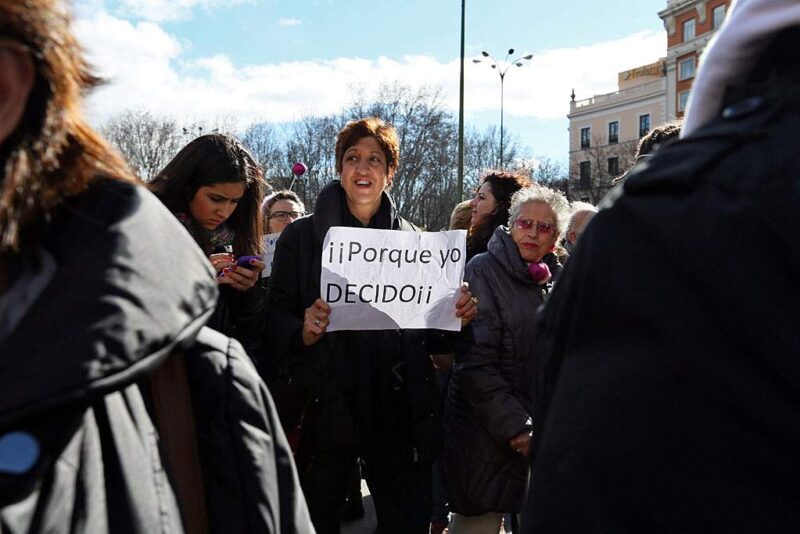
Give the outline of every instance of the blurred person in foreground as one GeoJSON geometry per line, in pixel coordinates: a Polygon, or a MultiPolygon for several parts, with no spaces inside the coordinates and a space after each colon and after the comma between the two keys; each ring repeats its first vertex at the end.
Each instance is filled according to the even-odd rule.
{"type": "Polygon", "coordinates": [[[519,189],[510,200],[508,227],[502,226],[495,229],[486,253],[475,256],[467,266],[465,279],[481,304],[481,312],[464,333],[468,341],[463,350],[456,353],[445,409],[443,471],[448,493],[450,510],[455,513],[449,528],[452,534],[497,534],[503,513],[519,513],[526,483],[531,432],[532,398],[530,388],[537,311],[552,288],[552,280],[561,268],[553,251],[567,226],[570,205],[560,192],[539,185],[519,189]]]}
{"type": "Polygon", "coordinates": [[[523,532],[796,532],[800,527],[800,343],[797,298],[800,293],[800,153],[795,134],[800,115],[800,4],[794,0],[739,0],[705,53],[695,82],[680,140],[661,148],[613,191],[582,237],[544,311],[536,349],[543,355],[538,361],[534,423],[535,448],[529,493],[522,520],[523,532]]]}
{"type": "MultiPolygon", "coordinates": [[[[286,430],[298,434],[296,454],[301,471],[301,481],[316,530],[325,534],[338,534],[348,487],[357,456],[362,459],[363,473],[375,505],[379,531],[383,534],[427,534],[432,506],[432,465],[440,449],[439,401],[430,354],[452,352],[458,333],[433,330],[387,330],[326,332],[331,313],[337,313],[320,296],[320,275],[323,240],[331,225],[412,232],[418,229],[400,216],[389,192],[399,161],[399,137],[394,127],[375,117],[348,122],[338,134],[335,149],[338,178],[320,191],[313,213],[287,226],[277,243],[268,299],[275,359],[284,388],[300,393],[294,406],[278,405],[286,430]]],[[[466,325],[476,313],[475,303],[465,288],[452,311],[466,325]]]]}
{"type": "Polygon", "coordinates": [[[312,532],[289,451],[268,392],[238,343],[202,326],[214,308],[218,290],[212,269],[198,247],[171,214],[129,172],[119,155],[88,126],[80,112],[81,94],[96,84],[71,33],[65,4],[52,0],[0,0],[0,370],[0,531],[61,533],[312,532]]]}

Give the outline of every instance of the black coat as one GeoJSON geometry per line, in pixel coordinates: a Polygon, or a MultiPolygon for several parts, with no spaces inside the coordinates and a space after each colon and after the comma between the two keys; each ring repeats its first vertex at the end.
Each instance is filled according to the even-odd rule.
{"type": "Polygon", "coordinates": [[[15,294],[24,309],[16,315],[3,308],[0,330],[0,532],[183,532],[183,526],[170,463],[162,448],[148,376],[174,354],[183,354],[192,407],[209,525],[212,532],[313,532],[289,451],[269,395],[238,343],[203,326],[214,306],[217,293],[213,273],[200,250],[164,207],[144,188],[115,181],[101,181],[65,205],[47,228],[41,249],[27,251],[12,269],[12,285],[2,297],[15,294]],[[39,447],[27,447],[33,461],[18,472],[8,472],[5,439],[26,433],[39,447]]]}
{"type": "Polygon", "coordinates": [[[800,526],[800,305],[800,150],[795,139],[800,118],[799,67],[795,44],[781,53],[764,56],[788,70],[764,85],[752,84],[725,105],[725,113],[687,138],[659,150],[613,191],[582,237],[546,307],[537,349],[542,355],[537,376],[537,423],[541,427],[521,529],[529,533],[597,532],[795,532],[800,526]]]}
{"type": "MultiPolygon", "coordinates": [[[[363,458],[370,458],[385,449],[386,440],[393,440],[407,461],[433,461],[440,450],[440,404],[429,353],[446,351],[453,337],[437,331],[418,330],[346,331],[327,334],[309,348],[302,344],[303,311],[319,298],[322,242],[331,226],[355,226],[360,224],[347,210],[344,191],[338,180],[325,187],[318,197],[313,214],[291,223],[281,235],[276,246],[268,298],[270,318],[268,345],[273,351],[279,378],[274,388],[288,395],[279,394],[278,408],[285,425],[293,427],[301,413],[308,407],[304,436],[315,450],[340,450],[358,447],[363,458]],[[295,402],[280,402],[291,397],[295,402]]],[[[415,231],[415,227],[398,216],[390,197],[384,194],[381,208],[370,224],[371,228],[415,231]]]]}
{"type": "MultiPolygon", "coordinates": [[[[490,512],[516,512],[520,509],[527,473],[527,460],[509,446],[509,439],[531,429],[532,393],[529,388],[537,312],[549,289],[547,285],[539,286],[528,274],[527,267],[506,228],[498,227],[488,245],[488,252],[475,256],[467,265],[465,278],[473,295],[479,299],[478,313],[466,335],[472,337],[465,351],[456,354],[445,410],[443,469],[451,510],[464,515],[478,515],[490,512]]],[[[546,259],[553,273],[557,273],[559,266],[551,253],[546,259]]]]}

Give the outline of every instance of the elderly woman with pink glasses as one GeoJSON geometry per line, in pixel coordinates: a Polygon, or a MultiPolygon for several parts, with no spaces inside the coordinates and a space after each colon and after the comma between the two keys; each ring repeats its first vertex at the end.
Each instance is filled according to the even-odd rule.
{"type": "Polygon", "coordinates": [[[561,267],[553,252],[567,225],[569,214],[569,203],[560,192],[539,186],[521,188],[511,199],[509,227],[497,227],[489,240],[487,251],[474,257],[467,265],[465,277],[474,296],[480,299],[480,311],[464,335],[466,341],[461,351],[457,352],[445,408],[443,470],[453,517],[450,524],[450,534],[498,533],[502,514],[520,512],[527,474],[527,460],[533,428],[530,416],[532,398],[530,369],[536,332],[537,311],[552,287],[553,279],[561,267]]]}

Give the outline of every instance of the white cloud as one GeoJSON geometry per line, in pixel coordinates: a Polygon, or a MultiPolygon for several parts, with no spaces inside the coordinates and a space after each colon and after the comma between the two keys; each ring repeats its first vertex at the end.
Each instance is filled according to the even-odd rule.
{"type": "Polygon", "coordinates": [[[199,7],[207,9],[252,2],[254,0],[121,0],[121,12],[126,15],[140,19],[158,22],[188,18],[192,9],[199,7]]]}
{"type": "Polygon", "coordinates": [[[278,21],[278,25],[281,26],[286,27],[290,27],[297,26],[302,24],[302,21],[298,19],[294,18],[283,18],[278,21]]]}
{"type": "MultiPolygon", "coordinates": [[[[376,59],[348,58],[241,66],[224,54],[190,61],[182,56],[183,48],[179,41],[152,22],[131,23],[101,12],[79,21],[76,28],[94,63],[110,82],[89,99],[89,112],[97,124],[127,108],[141,108],[170,115],[210,120],[222,116],[234,118],[243,126],[255,120],[292,121],[310,113],[335,113],[352,101],[352,87],[375,88],[381,83],[398,81],[413,86],[442,86],[446,105],[454,111],[458,108],[458,58],[443,63],[430,56],[380,57],[376,59]]],[[[655,61],[665,53],[666,38],[663,32],[640,32],[619,40],[589,46],[540,51],[522,68],[512,67],[505,79],[505,115],[545,119],[564,118],[569,110],[569,93],[574,88],[579,99],[616,90],[617,72],[655,61]]],[[[499,109],[500,88],[497,73],[484,64],[474,64],[467,57],[465,107],[467,114],[499,109]]],[[[196,3],[201,0],[180,0],[183,4],[196,3]]]]}
{"type": "MultiPolygon", "coordinates": [[[[577,100],[617,90],[617,73],[653,62],[666,55],[666,36],[664,32],[644,32],[636,33],[622,39],[580,47],[546,50],[534,55],[533,59],[521,68],[512,67],[505,78],[505,108],[507,113],[548,119],[564,117],[569,110],[569,95],[574,88],[577,100]]],[[[496,73],[485,65],[475,63],[474,67],[481,67],[481,73],[475,72],[471,74],[484,108],[497,107],[499,78],[496,73]],[[494,80],[494,89],[489,85],[494,80]]]]}

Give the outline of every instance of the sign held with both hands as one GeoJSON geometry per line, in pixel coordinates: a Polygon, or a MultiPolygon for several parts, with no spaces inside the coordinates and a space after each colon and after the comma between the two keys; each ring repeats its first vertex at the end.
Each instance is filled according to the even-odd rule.
{"type": "Polygon", "coordinates": [[[326,235],[322,249],[321,296],[332,308],[327,332],[343,330],[422,329],[429,328],[456,331],[461,329],[461,320],[455,316],[455,305],[461,294],[460,290],[464,274],[466,242],[466,232],[462,230],[426,233],[341,227],[331,227],[326,235]]]}

